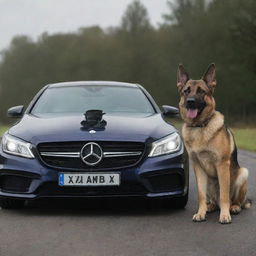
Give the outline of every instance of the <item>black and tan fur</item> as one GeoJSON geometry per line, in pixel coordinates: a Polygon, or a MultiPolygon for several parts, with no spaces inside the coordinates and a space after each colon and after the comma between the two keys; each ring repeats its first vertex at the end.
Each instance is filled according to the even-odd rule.
{"type": "Polygon", "coordinates": [[[193,220],[197,222],[206,220],[206,213],[220,208],[220,212],[219,223],[231,223],[231,217],[230,213],[237,214],[244,208],[250,208],[250,203],[246,196],[247,192],[247,188],[248,170],[239,166],[237,159],[237,151],[233,135],[230,130],[225,127],[223,115],[215,110],[215,101],[213,97],[213,93],[216,85],[216,74],[215,65],[211,63],[201,80],[191,80],[182,65],[179,65],[177,79],[177,84],[180,95],[180,100],[179,105],[181,117],[185,122],[182,129],[182,133],[185,145],[194,168],[198,190],[199,208],[197,213],[193,216],[193,220]]]}

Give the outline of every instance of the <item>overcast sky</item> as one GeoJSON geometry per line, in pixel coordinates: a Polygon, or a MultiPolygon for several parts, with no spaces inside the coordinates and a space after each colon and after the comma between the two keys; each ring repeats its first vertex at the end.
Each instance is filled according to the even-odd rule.
{"type": "MultiPolygon", "coordinates": [[[[57,32],[64,32],[75,31],[79,28],[85,26],[89,26],[97,24],[104,28],[117,25],[120,23],[121,17],[127,6],[133,0],[0,0],[0,50],[8,46],[13,36],[18,35],[28,35],[35,39],[43,32],[47,31],[51,34],[57,32]]],[[[140,0],[147,7],[152,24],[157,26],[157,23],[162,21],[162,14],[166,12],[166,4],[167,0],[140,0]]]]}

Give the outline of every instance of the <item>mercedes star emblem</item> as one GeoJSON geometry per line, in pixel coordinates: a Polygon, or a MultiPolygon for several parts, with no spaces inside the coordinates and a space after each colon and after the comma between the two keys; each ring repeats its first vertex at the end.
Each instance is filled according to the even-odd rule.
{"type": "Polygon", "coordinates": [[[81,150],[81,158],[84,163],[90,166],[93,166],[97,164],[101,161],[103,157],[103,153],[102,149],[98,144],[93,142],[88,142],[90,143],[85,144],[81,150]]]}

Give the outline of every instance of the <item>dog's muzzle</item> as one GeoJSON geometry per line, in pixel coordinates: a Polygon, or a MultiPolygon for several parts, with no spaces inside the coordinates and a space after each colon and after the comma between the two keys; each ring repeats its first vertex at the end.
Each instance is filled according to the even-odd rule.
{"type": "Polygon", "coordinates": [[[206,104],[203,100],[194,98],[195,97],[188,97],[186,100],[186,108],[189,109],[198,109],[199,111],[203,109],[206,105],[206,104]]]}
{"type": "Polygon", "coordinates": [[[186,100],[187,117],[191,119],[193,119],[197,117],[203,110],[205,108],[206,104],[203,100],[197,99],[193,97],[188,97],[186,100]]]}
{"type": "Polygon", "coordinates": [[[196,99],[192,97],[188,97],[186,101],[186,108],[189,109],[193,109],[197,108],[196,105],[196,99]]]}

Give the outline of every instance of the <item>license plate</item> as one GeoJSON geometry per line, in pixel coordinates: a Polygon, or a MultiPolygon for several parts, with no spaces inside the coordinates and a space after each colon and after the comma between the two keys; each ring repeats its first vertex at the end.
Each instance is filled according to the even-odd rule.
{"type": "Polygon", "coordinates": [[[120,174],[118,173],[60,173],[59,176],[59,185],[62,186],[116,186],[120,185],[120,174]]]}

